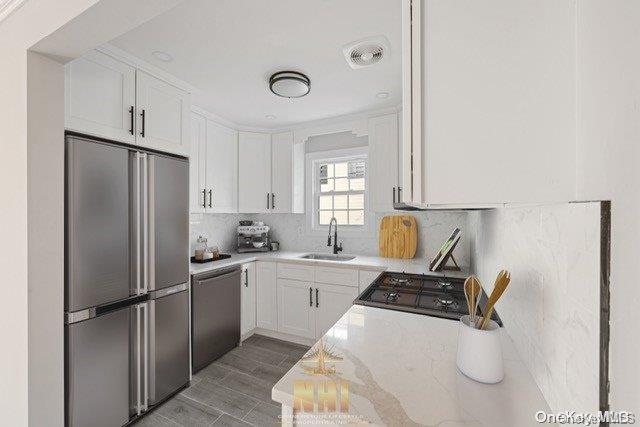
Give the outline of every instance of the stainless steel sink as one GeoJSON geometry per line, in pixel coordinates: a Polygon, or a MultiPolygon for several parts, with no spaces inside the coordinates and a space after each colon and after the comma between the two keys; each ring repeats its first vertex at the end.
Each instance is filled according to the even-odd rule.
{"type": "Polygon", "coordinates": [[[299,257],[303,259],[318,260],[337,261],[340,262],[349,261],[355,259],[355,256],[338,255],[328,254],[309,254],[299,257]]]}

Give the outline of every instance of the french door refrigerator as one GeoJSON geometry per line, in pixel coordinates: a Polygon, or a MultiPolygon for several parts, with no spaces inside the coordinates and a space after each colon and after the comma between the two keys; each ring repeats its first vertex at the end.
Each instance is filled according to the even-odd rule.
{"type": "Polygon", "coordinates": [[[189,375],[188,163],[186,159],[155,153],[68,133],[65,142],[66,157],[65,320],[65,363],[66,425],[73,427],[123,426],[189,383],[189,375]]]}

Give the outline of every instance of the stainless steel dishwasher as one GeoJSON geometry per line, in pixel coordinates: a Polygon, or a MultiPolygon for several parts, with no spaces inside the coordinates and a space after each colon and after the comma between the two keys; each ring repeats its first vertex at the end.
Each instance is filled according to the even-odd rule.
{"type": "Polygon", "coordinates": [[[194,276],[192,283],[192,359],[193,373],[197,372],[238,345],[240,341],[241,285],[241,266],[194,276]]]}

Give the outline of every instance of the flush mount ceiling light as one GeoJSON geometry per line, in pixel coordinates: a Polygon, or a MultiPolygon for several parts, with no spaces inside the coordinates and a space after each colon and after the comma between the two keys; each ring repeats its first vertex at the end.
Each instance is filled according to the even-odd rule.
{"type": "Polygon", "coordinates": [[[277,96],[288,98],[298,98],[307,95],[310,91],[310,79],[305,75],[301,73],[293,71],[281,71],[283,72],[278,72],[272,75],[269,80],[269,89],[277,96]]]}
{"type": "Polygon", "coordinates": [[[171,62],[174,58],[169,54],[165,52],[161,51],[155,51],[151,53],[155,58],[161,61],[166,62],[171,62]]]}

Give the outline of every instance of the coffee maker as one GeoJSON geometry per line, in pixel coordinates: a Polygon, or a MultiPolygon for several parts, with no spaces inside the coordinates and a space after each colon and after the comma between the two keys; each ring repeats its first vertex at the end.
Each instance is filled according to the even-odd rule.
{"type": "Polygon", "coordinates": [[[265,252],[270,251],[269,227],[260,222],[252,222],[248,225],[248,221],[241,221],[240,225],[237,228],[237,253],[256,252],[265,252]]]}

